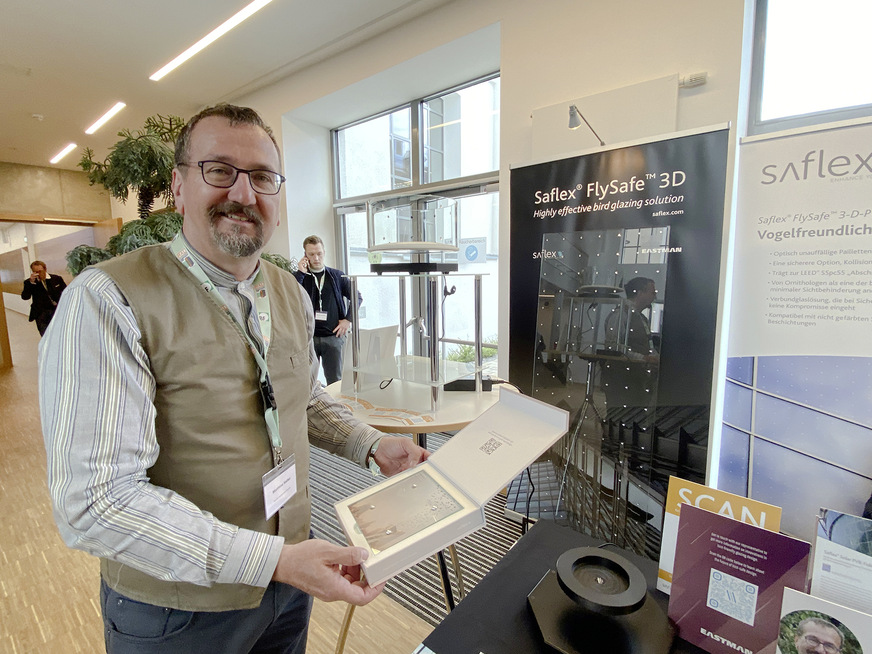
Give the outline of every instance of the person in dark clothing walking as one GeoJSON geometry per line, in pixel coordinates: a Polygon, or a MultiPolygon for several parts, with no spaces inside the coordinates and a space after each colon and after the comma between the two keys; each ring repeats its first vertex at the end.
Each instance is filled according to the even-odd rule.
{"type": "Polygon", "coordinates": [[[65,282],[59,275],[48,275],[46,264],[42,261],[37,260],[32,262],[30,266],[32,274],[24,283],[21,298],[25,300],[31,299],[32,302],[28,321],[35,322],[40,334],[44,334],[54,314],[61,295],[66,286],[65,282]]]}

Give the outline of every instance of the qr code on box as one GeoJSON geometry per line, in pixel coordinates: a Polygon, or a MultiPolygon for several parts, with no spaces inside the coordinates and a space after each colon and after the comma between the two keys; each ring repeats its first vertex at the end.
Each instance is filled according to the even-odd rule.
{"type": "Polygon", "coordinates": [[[759,590],[758,586],[723,572],[711,568],[707,599],[707,606],[723,614],[738,620],[753,627],[759,590]]]}
{"type": "Polygon", "coordinates": [[[491,454],[501,446],[501,442],[494,438],[491,438],[481,446],[480,450],[489,455],[491,454]]]}

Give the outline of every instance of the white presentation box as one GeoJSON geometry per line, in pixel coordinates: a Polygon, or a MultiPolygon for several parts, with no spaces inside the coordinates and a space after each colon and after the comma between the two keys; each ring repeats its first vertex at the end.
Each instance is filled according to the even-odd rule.
{"type": "Polygon", "coordinates": [[[366,548],[371,554],[362,566],[370,585],[379,584],[470,534],[485,525],[484,505],[525,468],[533,462],[568,430],[569,412],[502,387],[498,402],[450,439],[423,464],[394,476],[335,504],[338,519],[350,544],[366,548]]]}

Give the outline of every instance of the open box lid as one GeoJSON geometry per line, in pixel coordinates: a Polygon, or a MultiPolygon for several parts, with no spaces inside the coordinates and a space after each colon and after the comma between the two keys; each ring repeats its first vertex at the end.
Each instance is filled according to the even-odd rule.
{"type": "Polygon", "coordinates": [[[569,414],[564,410],[501,386],[499,401],[450,439],[427,460],[477,503],[483,505],[503,488],[522,470],[532,463],[568,430],[569,414]]]}

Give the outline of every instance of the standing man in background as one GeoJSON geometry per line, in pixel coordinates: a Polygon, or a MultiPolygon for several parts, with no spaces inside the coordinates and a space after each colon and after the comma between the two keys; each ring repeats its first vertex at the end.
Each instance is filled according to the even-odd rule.
{"type": "Polygon", "coordinates": [[[53,316],[62,292],[67,287],[64,281],[59,275],[48,275],[47,266],[43,261],[35,260],[30,265],[32,273],[28,280],[24,281],[21,297],[24,300],[33,299],[29,315],[29,321],[35,321],[40,334],[44,334],[53,316]]]}
{"type": "Polygon", "coordinates": [[[362,296],[358,293],[357,306],[352,302],[350,281],[343,271],[325,266],[323,241],[318,235],[312,235],[303,240],[304,255],[298,263],[297,279],[311,298],[315,313],[316,323],[314,337],[315,352],[322,365],[327,385],[341,379],[343,354],[347,333],[351,326],[352,313],[362,302],[362,296]]]}

